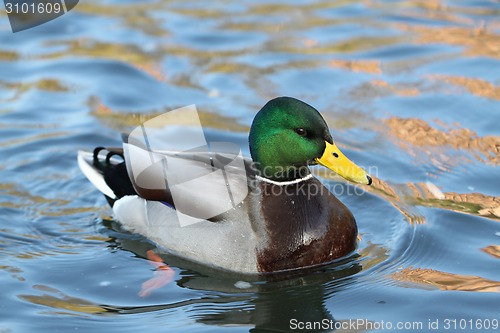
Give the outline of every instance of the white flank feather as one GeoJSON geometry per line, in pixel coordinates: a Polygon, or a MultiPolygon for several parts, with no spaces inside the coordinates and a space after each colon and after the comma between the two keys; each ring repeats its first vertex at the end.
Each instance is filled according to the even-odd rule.
{"type": "Polygon", "coordinates": [[[89,165],[89,159],[92,160],[93,156],[92,154],[84,151],[78,151],[78,164],[80,168],[83,173],[94,186],[101,192],[112,199],[116,199],[116,196],[113,191],[106,183],[102,174],[97,171],[90,163],[89,165]]]}

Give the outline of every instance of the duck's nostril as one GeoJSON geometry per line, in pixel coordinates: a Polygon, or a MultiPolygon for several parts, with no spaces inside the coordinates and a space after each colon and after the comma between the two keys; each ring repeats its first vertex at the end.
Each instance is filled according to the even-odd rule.
{"type": "Polygon", "coordinates": [[[334,153],[331,154],[336,158],[340,157],[339,156],[335,151],[334,153]]]}
{"type": "Polygon", "coordinates": [[[367,176],[368,181],[368,185],[371,185],[372,183],[372,178],[371,177],[367,175],[366,178],[367,176]]]}

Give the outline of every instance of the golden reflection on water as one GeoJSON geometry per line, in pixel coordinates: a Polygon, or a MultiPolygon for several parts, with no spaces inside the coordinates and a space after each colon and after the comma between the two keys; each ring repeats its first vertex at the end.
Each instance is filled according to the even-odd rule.
{"type": "Polygon", "coordinates": [[[431,157],[435,153],[427,148],[431,147],[452,148],[470,152],[475,158],[481,162],[496,165],[500,165],[500,137],[491,135],[482,137],[478,136],[475,132],[466,128],[458,128],[446,132],[432,127],[425,121],[417,118],[406,118],[392,117],[385,120],[385,124],[389,127],[389,134],[398,139],[396,142],[403,148],[410,151],[418,147],[431,157]]]}
{"type": "Polygon", "coordinates": [[[408,282],[433,287],[442,290],[454,290],[480,292],[500,292],[500,282],[486,279],[481,277],[468,275],[454,274],[431,269],[409,267],[392,274],[391,276],[394,280],[402,282],[408,282]]]}
{"type": "MultiPolygon", "coordinates": [[[[113,110],[98,99],[94,98],[89,103],[92,109],[91,113],[104,123],[110,127],[122,130],[140,125],[146,121],[151,119],[175,108],[161,111],[144,113],[133,113],[113,110]]],[[[235,118],[211,112],[201,110],[197,110],[198,115],[203,126],[210,128],[235,132],[249,132],[249,127],[245,125],[239,124],[235,118]]],[[[197,124],[196,120],[179,115],[174,119],[169,119],[169,125],[173,125],[188,126],[197,124]]]]}
{"type": "Polygon", "coordinates": [[[0,141],[0,147],[8,147],[24,145],[25,144],[34,142],[38,142],[44,139],[56,138],[60,138],[69,136],[72,133],[66,132],[51,132],[49,133],[43,133],[29,136],[15,139],[10,139],[2,141],[0,141]]]}
{"type": "Polygon", "coordinates": [[[129,3],[117,5],[117,4],[108,5],[108,4],[84,2],[79,3],[74,9],[75,11],[98,16],[112,17],[120,20],[123,25],[140,31],[147,34],[158,36],[166,35],[168,33],[161,28],[161,22],[152,15],[156,10],[165,10],[168,3],[167,1],[149,2],[143,3],[129,3]]]}
{"type": "MultiPolygon", "coordinates": [[[[433,75],[429,78],[433,79],[451,84],[463,88],[472,94],[477,96],[484,97],[496,100],[500,100],[500,86],[495,85],[487,81],[476,78],[470,78],[457,76],[441,75],[433,75]]],[[[498,38],[500,39],[500,35],[498,38]]]]}
{"type": "Polygon", "coordinates": [[[59,80],[55,79],[41,79],[37,81],[33,82],[15,82],[17,83],[10,82],[0,81],[0,87],[12,90],[16,92],[13,97],[12,97],[3,101],[12,101],[17,99],[21,94],[26,92],[32,89],[38,89],[47,91],[58,92],[68,92],[70,89],[62,84],[59,80]]]}
{"type": "Polygon", "coordinates": [[[14,51],[0,50],[0,60],[3,61],[11,61],[18,60],[20,57],[20,55],[14,51]]]}
{"type": "MultiPolygon", "coordinates": [[[[217,19],[222,30],[281,34],[280,43],[269,43],[264,46],[267,50],[303,54],[331,54],[347,52],[353,52],[408,42],[407,38],[396,36],[360,36],[337,42],[319,42],[311,38],[299,39],[292,38],[290,32],[301,31],[324,26],[331,26],[356,22],[355,18],[325,18],[318,15],[318,10],[339,7],[360,1],[341,1],[339,2],[324,2],[298,5],[284,4],[257,4],[249,6],[244,13],[233,13],[228,17],[225,11],[216,9],[173,6],[166,2],[160,2],[144,4],[123,4],[119,6],[90,3],[80,4],[74,9],[79,12],[119,19],[124,26],[156,36],[169,36],[169,31],[162,27],[162,22],[150,14],[157,10],[164,10],[192,18],[217,19]],[[238,18],[253,16],[275,17],[275,20],[259,21],[242,21],[238,18]]],[[[181,45],[170,46],[166,44],[163,49],[156,52],[145,52],[132,45],[120,44],[111,44],[92,41],[78,40],[70,43],[71,54],[118,59],[134,64],[139,67],[148,64],[145,68],[147,73],[155,73],[158,68],[156,62],[161,54],[184,55],[210,63],[215,59],[225,59],[238,54],[243,54],[249,50],[225,51],[210,50],[210,52],[197,50],[181,45]],[[154,70],[148,69],[152,65],[154,70]]],[[[395,23],[390,26],[405,32],[415,33],[415,43],[441,43],[465,46],[469,55],[488,55],[496,57],[500,54],[500,44],[498,35],[484,27],[474,28],[452,27],[431,27],[420,25],[395,23]]],[[[451,4],[445,4],[439,1],[406,1],[395,5],[391,3],[391,9],[397,9],[406,15],[416,17],[422,16],[454,23],[475,24],[462,16],[463,13],[474,9],[461,7],[451,4]],[[407,10],[412,7],[423,10],[407,10]]],[[[365,6],[389,10],[389,5],[374,1],[364,1],[365,6]]],[[[223,61],[230,67],[221,67],[224,71],[228,68],[239,70],[238,63],[223,61]]],[[[367,19],[365,24],[377,25],[377,22],[367,19]]],[[[162,79],[165,73],[152,75],[162,79]]],[[[49,56],[63,56],[60,52],[49,56]]],[[[340,65],[334,60],[332,66],[340,65]]],[[[491,13],[486,10],[485,15],[491,13]]],[[[4,55],[8,58],[13,55],[4,55]]]]}
{"type": "Polygon", "coordinates": [[[27,280],[20,274],[23,273],[23,270],[17,267],[4,265],[0,265],[0,271],[4,271],[10,273],[12,278],[16,279],[18,281],[23,282],[27,280]]]}
{"type": "MultiPolygon", "coordinates": [[[[25,206],[36,204],[48,204],[48,203],[61,206],[70,203],[70,200],[58,199],[49,199],[42,196],[37,195],[33,195],[29,192],[21,189],[17,185],[13,183],[0,183],[0,193],[13,197],[22,199],[23,203],[21,206],[25,206]]],[[[10,207],[14,208],[18,207],[18,203],[13,202],[10,200],[0,202],[4,207],[10,207]]]]}
{"type": "Polygon", "coordinates": [[[500,245],[490,245],[480,250],[496,258],[500,259],[500,245]]]}
{"type": "Polygon", "coordinates": [[[496,58],[500,58],[500,35],[492,31],[488,31],[485,27],[478,26],[477,28],[449,27],[435,27],[401,24],[397,26],[402,30],[412,32],[417,34],[416,43],[421,44],[425,44],[444,43],[450,45],[460,46],[464,47],[464,55],[469,56],[480,56],[496,58]]]}
{"type": "Polygon", "coordinates": [[[57,314],[75,315],[73,312],[91,314],[104,313],[108,311],[99,305],[84,299],[67,295],[57,289],[43,285],[35,285],[33,288],[40,291],[47,292],[42,295],[18,295],[18,297],[31,303],[41,305],[60,310],[67,310],[63,312],[58,311],[57,314]]]}
{"type": "Polygon", "coordinates": [[[420,90],[413,85],[414,84],[405,86],[403,84],[393,85],[383,80],[374,80],[369,83],[373,86],[379,88],[383,91],[385,91],[387,95],[395,94],[401,96],[408,96],[406,97],[416,96],[420,95],[420,90]]]}
{"type": "Polygon", "coordinates": [[[362,259],[363,270],[367,270],[385,261],[389,258],[390,254],[389,249],[385,247],[378,244],[369,244],[364,247],[359,249],[359,253],[362,259]]]}
{"type": "Polygon", "coordinates": [[[330,66],[336,68],[340,68],[351,71],[356,72],[362,72],[372,74],[381,74],[382,72],[380,61],[374,60],[342,60],[331,60],[329,63],[330,66]]]}
{"type": "Polygon", "coordinates": [[[442,192],[433,190],[432,183],[409,183],[396,186],[374,177],[371,187],[365,186],[364,189],[379,196],[390,202],[406,217],[409,223],[414,224],[425,224],[425,217],[419,213],[415,206],[421,206],[436,207],[466,213],[488,217],[496,219],[500,219],[500,198],[479,193],[468,193],[442,192]]]}
{"type": "MultiPolygon", "coordinates": [[[[69,92],[71,89],[62,84],[59,80],[53,79],[47,78],[49,79],[41,79],[37,81],[25,83],[26,82],[12,82],[0,81],[0,88],[5,89],[11,92],[10,96],[6,98],[0,98],[0,102],[8,103],[9,102],[14,102],[20,99],[23,95],[32,90],[35,89],[54,92],[69,92]]],[[[4,109],[3,108],[3,104],[0,108],[0,113],[13,111],[4,109]]],[[[0,128],[3,126],[0,124],[0,128]]]]}
{"type": "MultiPolygon", "coordinates": [[[[391,117],[384,121],[389,129],[388,133],[393,137],[396,144],[413,156],[427,155],[427,160],[443,172],[453,172],[452,168],[459,164],[467,162],[459,157],[453,157],[445,152],[450,149],[454,149],[466,152],[480,162],[495,165],[500,165],[500,136],[478,136],[475,132],[465,128],[450,128],[451,126],[444,124],[449,130],[440,130],[431,126],[424,119],[391,117]]],[[[500,198],[479,193],[463,193],[434,191],[425,183],[407,183],[407,187],[410,191],[401,196],[394,191],[388,183],[381,181],[375,181],[374,188],[380,187],[384,193],[391,193],[387,198],[397,205],[399,201],[404,201],[419,205],[442,208],[496,218],[500,217],[500,198]]]]}

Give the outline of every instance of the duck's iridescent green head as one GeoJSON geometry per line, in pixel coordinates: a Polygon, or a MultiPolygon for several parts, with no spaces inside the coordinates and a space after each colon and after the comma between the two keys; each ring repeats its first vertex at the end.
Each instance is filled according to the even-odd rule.
{"type": "Polygon", "coordinates": [[[262,177],[277,181],[287,181],[303,177],[310,173],[307,165],[320,164],[334,171],[346,179],[359,183],[367,184],[371,183],[371,179],[364,170],[357,166],[345,157],[335,145],[332,138],[327,125],[320,113],[311,106],[299,100],[288,97],[279,97],[270,101],[257,113],[252,124],[249,137],[250,152],[253,160],[262,177]]]}

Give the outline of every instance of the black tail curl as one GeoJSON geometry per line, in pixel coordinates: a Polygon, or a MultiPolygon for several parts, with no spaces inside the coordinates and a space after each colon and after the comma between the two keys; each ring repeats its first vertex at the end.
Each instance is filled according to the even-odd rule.
{"type": "Polygon", "coordinates": [[[96,147],[93,152],[93,166],[103,174],[105,182],[113,191],[117,198],[115,199],[105,196],[108,202],[112,207],[116,200],[124,196],[131,195],[137,195],[127,172],[123,150],[122,148],[118,148],[96,147]],[[117,161],[117,158],[121,158],[122,162],[117,161]]]}

